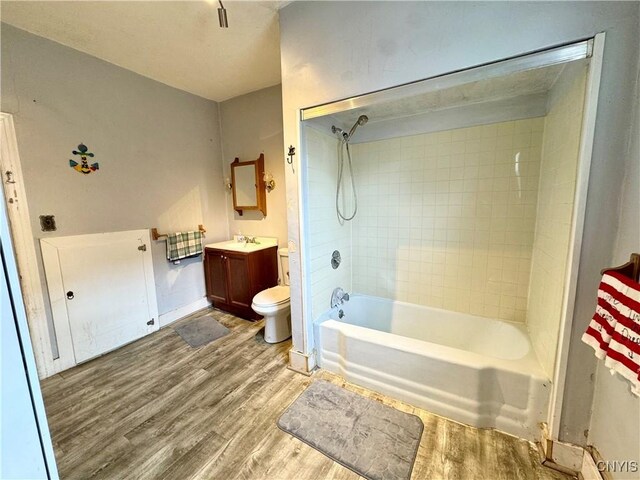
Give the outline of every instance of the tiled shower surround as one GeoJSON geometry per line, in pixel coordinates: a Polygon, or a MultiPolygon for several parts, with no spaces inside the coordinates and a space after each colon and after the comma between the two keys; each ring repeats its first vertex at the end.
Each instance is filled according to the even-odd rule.
{"type": "MultiPolygon", "coordinates": [[[[308,201],[306,205],[309,221],[306,226],[309,257],[308,281],[310,282],[312,315],[314,319],[329,308],[332,290],[338,286],[351,293],[352,264],[351,222],[340,224],[336,215],[335,204],[337,169],[338,142],[335,135],[309,127],[305,129],[305,138],[308,155],[306,175],[308,179],[307,184],[308,201]],[[331,266],[331,257],[334,250],[340,251],[343,260],[339,268],[334,270],[331,266]]],[[[351,211],[349,204],[346,211],[351,211]]]]}
{"type": "Polygon", "coordinates": [[[586,68],[578,65],[566,69],[556,85],[550,104],[550,109],[545,119],[545,132],[543,140],[541,174],[539,185],[536,231],[533,247],[532,269],[527,316],[527,324],[535,350],[547,374],[552,377],[560,325],[568,255],[570,247],[571,229],[579,152],[586,81],[586,68]]]}
{"type": "Polygon", "coordinates": [[[353,291],[412,303],[507,320],[525,322],[534,236],[544,118],[534,118],[383,140],[352,146],[359,210],[351,225],[353,265],[352,277],[353,291]]]}

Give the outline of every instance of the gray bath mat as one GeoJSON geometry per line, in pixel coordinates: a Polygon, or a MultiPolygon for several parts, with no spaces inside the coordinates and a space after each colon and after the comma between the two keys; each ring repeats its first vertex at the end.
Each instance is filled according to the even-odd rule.
{"type": "Polygon", "coordinates": [[[210,316],[204,315],[193,319],[178,327],[174,328],[177,334],[181,336],[184,341],[192,347],[198,347],[209,343],[228,334],[230,330],[210,316]]]}
{"type": "Polygon", "coordinates": [[[320,451],[327,456],[364,477],[371,480],[410,479],[413,466],[424,426],[420,418],[397,410],[352,392],[326,381],[318,380],[311,384],[282,415],[277,423],[280,428],[320,451]]]}

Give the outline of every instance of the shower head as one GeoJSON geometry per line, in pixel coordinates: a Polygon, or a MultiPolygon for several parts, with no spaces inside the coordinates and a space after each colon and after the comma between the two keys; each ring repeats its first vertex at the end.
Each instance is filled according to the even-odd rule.
{"type": "Polygon", "coordinates": [[[365,115],[360,115],[357,120],[354,124],[352,128],[350,130],[347,136],[347,139],[350,139],[355,132],[358,126],[362,126],[368,122],[368,117],[365,115]]]}
{"type": "Polygon", "coordinates": [[[368,121],[368,117],[365,115],[360,115],[357,120],[348,133],[339,127],[333,126],[331,128],[332,133],[336,134],[339,138],[345,142],[348,142],[356,130],[358,126],[365,125],[368,121]]]}

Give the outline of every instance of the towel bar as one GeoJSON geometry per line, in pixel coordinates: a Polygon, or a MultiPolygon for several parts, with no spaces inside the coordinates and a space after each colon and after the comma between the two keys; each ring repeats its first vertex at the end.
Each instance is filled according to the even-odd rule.
{"type": "Polygon", "coordinates": [[[636,253],[632,253],[630,256],[630,261],[620,266],[616,267],[612,267],[606,268],[601,271],[601,274],[605,274],[606,272],[613,271],[620,273],[628,277],[637,282],[640,281],[640,254],[636,253]]]}
{"type": "MultiPolygon", "coordinates": [[[[151,228],[151,236],[153,240],[157,240],[161,237],[165,237],[168,235],[163,233],[158,233],[157,229],[155,228],[151,228]]],[[[201,224],[199,226],[198,224],[198,229],[202,234],[206,233],[206,230],[202,224],[201,224]]]]}

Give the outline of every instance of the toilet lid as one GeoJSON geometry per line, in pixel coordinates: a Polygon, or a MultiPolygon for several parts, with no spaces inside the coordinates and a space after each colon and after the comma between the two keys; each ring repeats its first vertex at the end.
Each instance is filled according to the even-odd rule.
{"type": "Polygon", "coordinates": [[[280,304],[289,301],[290,297],[290,286],[276,286],[271,288],[264,290],[258,293],[253,299],[253,303],[257,306],[268,306],[280,304]]]}

